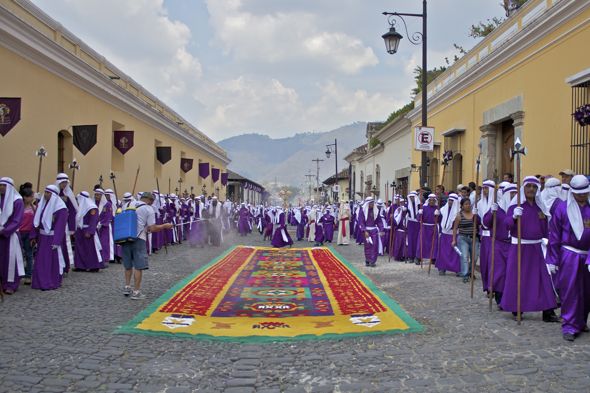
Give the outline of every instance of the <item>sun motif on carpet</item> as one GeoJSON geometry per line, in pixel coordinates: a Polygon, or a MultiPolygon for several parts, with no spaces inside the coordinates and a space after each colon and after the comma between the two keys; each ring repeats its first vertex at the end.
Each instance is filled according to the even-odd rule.
{"type": "Polygon", "coordinates": [[[331,248],[302,248],[280,249],[258,247],[236,246],[174,287],[117,332],[122,333],[138,333],[209,339],[219,339],[237,341],[270,341],[296,339],[332,338],[373,334],[407,333],[421,331],[422,327],[413,319],[394,301],[340,256],[331,248]]]}

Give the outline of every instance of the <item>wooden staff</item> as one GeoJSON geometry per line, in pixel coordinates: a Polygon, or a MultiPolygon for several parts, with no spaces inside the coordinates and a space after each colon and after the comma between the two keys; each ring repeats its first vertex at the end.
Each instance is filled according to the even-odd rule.
{"type": "Polygon", "coordinates": [[[115,195],[115,200],[116,198],[115,205],[115,209],[116,211],[119,206],[119,200],[115,181],[116,177],[113,171],[111,171],[110,174],[110,178],[112,182],[115,195]]]}
{"type": "Polygon", "coordinates": [[[134,183],[132,191],[132,196],[135,196],[136,185],[138,180],[138,178],[140,171],[140,167],[138,164],[138,169],[137,169],[134,183]]]}
{"type": "MultiPolygon", "coordinates": [[[[419,238],[420,246],[420,266],[422,270],[423,268],[423,214],[424,213],[420,214],[420,240],[419,238]]],[[[421,188],[419,195],[419,211],[421,206],[423,211],[422,201],[423,191],[421,188]]]]}
{"type": "Polygon", "coordinates": [[[168,195],[172,194],[171,193],[171,179],[169,176],[168,189],[168,195]]]}
{"type": "MultiPolygon", "coordinates": [[[[391,261],[392,251],[394,242],[395,234],[394,224],[395,218],[394,220],[395,211],[392,211],[391,214],[390,231],[389,242],[388,255],[389,253],[388,259],[389,263],[391,261]]],[[[396,185],[394,181],[392,184],[393,189],[393,193],[392,204],[390,208],[391,209],[393,209],[396,192],[396,185]]]]}
{"type": "MultiPolygon", "coordinates": [[[[519,215],[517,218],[517,324],[520,325],[522,320],[521,313],[521,236],[521,218],[519,215]]],[[[521,161],[520,156],[525,154],[525,151],[519,138],[516,138],[514,146],[513,156],[516,156],[516,169],[517,191],[517,207],[521,208],[521,194],[520,190],[521,184],[521,161]]]]}
{"type": "MultiPolygon", "coordinates": [[[[472,249],[471,256],[471,293],[471,298],[475,297],[474,296],[475,260],[476,253],[477,227],[478,217],[475,213],[473,216],[472,249]]],[[[474,208],[477,209],[478,202],[479,196],[479,174],[481,158],[481,143],[478,148],[480,149],[476,163],[476,176],[475,203],[474,208]]]]}
{"type": "MultiPolygon", "coordinates": [[[[428,275],[430,275],[433,257],[435,241],[435,235],[439,234],[438,233],[438,227],[437,223],[438,219],[439,216],[435,216],[435,221],[433,231],[431,248],[430,253],[430,258],[428,268],[428,275]]],[[[439,207],[439,211],[440,213],[440,209],[439,207]]]]}
{"type": "MultiPolygon", "coordinates": [[[[489,281],[489,287],[488,291],[489,301],[489,311],[492,311],[493,287],[494,274],[495,252],[496,227],[497,215],[497,211],[493,211],[492,214],[493,215],[492,220],[492,235],[491,242],[492,240],[491,249],[491,265],[489,281]]],[[[495,186],[494,189],[495,194],[494,197],[496,200],[497,196],[497,186],[495,186]]]]}
{"type": "MultiPolygon", "coordinates": [[[[41,174],[42,168],[42,164],[43,158],[47,156],[47,151],[42,145],[39,150],[35,153],[39,158],[38,172],[37,177],[36,192],[39,193],[40,189],[41,174]]],[[[0,286],[0,293],[2,293],[2,299],[3,297],[3,293],[0,286]]]]}
{"type": "MultiPolygon", "coordinates": [[[[156,176],[156,182],[158,194],[158,204],[162,203],[161,202],[161,194],[159,184],[159,180],[156,176]]],[[[163,243],[164,245],[166,255],[167,253],[168,255],[167,245],[165,240],[163,243]]]]}
{"type": "Polygon", "coordinates": [[[74,192],[75,180],[76,171],[80,169],[80,167],[75,158],[74,158],[72,162],[72,163],[69,164],[69,169],[73,170],[72,171],[72,179],[71,186],[72,192],[74,192]]]}

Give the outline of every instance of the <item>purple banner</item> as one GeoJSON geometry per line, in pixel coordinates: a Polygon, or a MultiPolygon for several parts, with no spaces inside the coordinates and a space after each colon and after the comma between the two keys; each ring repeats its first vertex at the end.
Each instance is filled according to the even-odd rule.
{"type": "Polygon", "coordinates": [[[20,121],[21,111],[21,98],[0,98],[0,135],[4,136],[20,121]]]}
{"type": "Polygon", "coordinates": [[[219,180],[220,170],[219,168],[213,168],[212,167],[211,172],[213,183],[215,183],[219,180]]]}
{"type": "Polygon", "coordinates": [[[204,179],[206,179],[209,175],[209,163],[199,163],[199,176],[204,179]]]}
{"type": "Polygon", "coordinates": [[[123,155],[131,149],[134,145],[134,131],[124,131],[113,131],[113,139],[114,147],[122,153],[123,155]]]}
{"type": "Polygon", "coordinates": [[[221,182],[222,186],[226,186],[228,181],[228,173],[221,173],[221,182]]]}
{"type": "Polygon", "coordinates": [[[189,172],[193,167],[193,159],[183,158],[181,158],[181,170],[185,173],[189,172]]]}

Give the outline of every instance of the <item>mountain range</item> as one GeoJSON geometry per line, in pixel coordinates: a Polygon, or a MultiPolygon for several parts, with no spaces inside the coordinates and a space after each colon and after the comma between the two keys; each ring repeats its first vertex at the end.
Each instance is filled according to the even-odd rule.
{"type": "Polygon", "coordinates": [[[217,143],[226,150],[231,161],[229,169],[243,176],[262,184],[277,181],[283,184],[299,187],[307,181],[305,174],[314,174],[313,181],[315,185],[316,163],[311,160],[318,158],[323,160],[320,164],[319,179],[320,183],[335,173],[334,153],[327,159],[326,154],[326,145],[331,144],[337,139],[338,149],[338,172],[349,166],[344,159],[354,148],[366,143],[366,122],[357,122],[326,132],[317,132],[299,133],[291,137],[274,139],[266,135],[255,133],[244,134],[228,138],[217,143]]]}

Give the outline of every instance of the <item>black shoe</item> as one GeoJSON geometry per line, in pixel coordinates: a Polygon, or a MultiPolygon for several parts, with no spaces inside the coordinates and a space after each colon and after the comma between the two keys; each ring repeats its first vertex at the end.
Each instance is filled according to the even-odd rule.
{"type": "Polygon", "coordinates": [[[365,262],[365,266],[368,267],[370,267],[370,263],[369,262],[365,262]]]}
{"type": "Polygon", "coordinates": [[[376,265],[377,264],[374,263],[370,264],[370,267],[376,267],[376,265]]]}
{"type": "Polygon", "coordinates": [[[442,270],[437,273],[441,276],[442,276],[446,275],[446,271],[442,271],[442,270]]]}
{"type": "Polygon", "coordinates": [[[573,334],[568,333],[564,333],[563,335],[563,339],[567,341],[572,342],[575,340],[575,335],[573,334]]]}
{"type": "Polygon", "coordinates": [[[543,311],[543,321],[549,323],[555,323],[560,322],[560,318],[557,316],[553,310],[549,310],[551,311],[543,311]]]}

